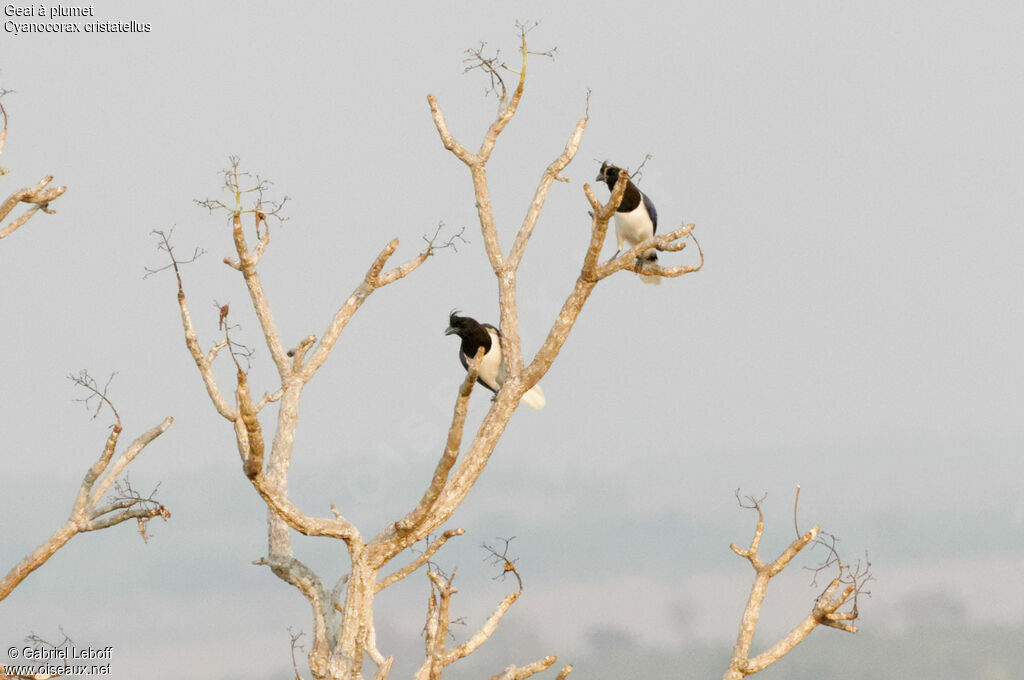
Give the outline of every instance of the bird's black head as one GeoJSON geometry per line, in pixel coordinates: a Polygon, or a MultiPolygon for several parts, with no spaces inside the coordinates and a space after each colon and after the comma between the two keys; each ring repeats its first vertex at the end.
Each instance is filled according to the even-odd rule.
{"type": "Polygon", "coordinates": [[[458,316],[457,310],[453,310],[449,317],[449,327],[445,330],[445,335],[457,334],[461,340],[461,352],[466,357],[472,357],[476,355],[478,349],[482,346],[485,352],[489,352],[492,345],[491,335],[487,327],[470,317],[458,316]]]}
{"type": "Polygon", "coordinates": [[[620,171],[620,168],[605,161],[601,166],[599,173],[595,180],[605,182],[610,189],[614,188],[614,186],[618,179],[620,171]]]}
{"type": "Polygon", "coordinates": [[[449,327],[445,330],[445,335],[457,334],[462,337],[471,330],[479,326],[478,322],[470,317],[458,316],[458,310],[453,310],[449,316],[449,327]]]}

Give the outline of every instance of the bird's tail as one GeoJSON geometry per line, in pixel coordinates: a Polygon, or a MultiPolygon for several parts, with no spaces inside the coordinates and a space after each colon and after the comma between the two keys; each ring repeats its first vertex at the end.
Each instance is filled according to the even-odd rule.
{"type": "MultiPolygon", "coordinates": [[[[662,277],[651,275],[640,275],[641,280],[646,284],[659,285],[662,283],[662,277]]],[[[657,263],[658,259],[656,251],[652,249],[641,258],[642,262],[647,263],[657,263]]]]}
{"type": "Polygon", "coordinates": [[[523,403],[535,410],[541,410],[546,405],[546,398],[539,384],[525,392],[521,399],[521,403],[523,403]]]}

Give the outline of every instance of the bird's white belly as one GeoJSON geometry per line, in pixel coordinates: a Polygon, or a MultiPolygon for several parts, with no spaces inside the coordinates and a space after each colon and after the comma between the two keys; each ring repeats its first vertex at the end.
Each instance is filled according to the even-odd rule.
{"type": "Polygon", "coordinates": [[[637,208],[628,213],[615,212],[614,217],[617,238],[620,245],[624,242],[631,247],[638,244],[652,235],[651,222],[642,202],[637,208]]]}
{"type": "Polygon", "coordinates": [[[484,356],[481,361],[478,374],[481,379],[496,390],[500,389],[501,385],[504,381],[504,369],[502,359],[502,354],[499,341],[495,334],[489,331],[491,335],[492,344],[491,348],[484,356]]]}

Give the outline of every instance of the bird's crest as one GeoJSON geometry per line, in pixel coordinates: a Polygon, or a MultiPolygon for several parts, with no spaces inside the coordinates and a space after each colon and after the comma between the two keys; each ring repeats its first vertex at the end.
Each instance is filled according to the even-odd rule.
{"type": "Polygon", "coordinates": [[[597,179],[607,182],[610,188],[614,185],[618,178],[621,169],[606,160],[602,164],[597,179]]]}

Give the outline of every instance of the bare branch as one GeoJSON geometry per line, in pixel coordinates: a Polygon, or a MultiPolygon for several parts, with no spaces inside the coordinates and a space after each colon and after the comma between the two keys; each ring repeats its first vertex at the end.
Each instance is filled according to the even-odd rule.
{"type": "Polygon", "coordinates": [[[389,242],[377,257],[367,272],[363,281],[350,296],[335,315],[309,359],[295,375],[303,383],[308,382],[328,357],[342,331],[362,304],[376,289],[403,278],[411,273],[432,255],[436,247],[433,240],[428,241],[427,248],[416,257],[408,262],[382,274],[384,265],[398,247],[399,243],[397,238],[389,242]]]}
{"type": "MultiPolygon", "coordinates": [[[[446,666],[473,653],[485,642],[489,639],[497,628],[502,618],[522,593],[521,588],[519,591],[506,595],[481,627],[462,644],[448,652],[444,657],[444,665],[446,666]]],[[[548,657],[552,659],[551,663],[554,663],[555,657],[548,657]]]]}
{"type": "MultiPolygon", "coordinates": [[[[27,211],[0,229],[0,239],[7,237],[23,225],[40,210],[49,214],[53,214],[53,210],[49,208],[49,203],[60,197],[66,190],[66,186],[46,187],[53,180],[52,176],[45,176],[36,185],[16,191],[0,204],[0,220],[4,220],[18,204],[23,203],[30,206],[27,211]]],[[[4,125],[3,136],[6,137],[7,121],[4,112],[4,125]]],[[[0,147],[4,139],[0,137],[0,147]]]]}
{"type": "MultiPolygon", "coordinates": [[[[446,641],[451,623],[450,612],[451,598],[458,591],[452,585],[454,573],[449,577],[444,577],[437,569],[432,568],[427,572],[431,585],[431,592],[428,604],[428,616],[425,628],[426,638],[426,657],[423,664],[414,677],[419,680],[440,678],[444,668],[471,654],[491,637],[505,614],[522,593],[522,589],[506,596],[479,629],[464,642],[451,650],[446,650],[446,641]]],[[[526,677],[553,664],[556,657],[547,657],[545,661],[550,660],[546,665],[538,666],[539,662],[520,669],[514,677],[526,677]],[[518,672],[526,673],[519,676],[518,672]]]]}
{"type": "Polygon", "coordinates": [[[104,387],[101,390],[94,378],[89,374],[87,370],[83,369],[77,375],[69,375],[68,378],[75,384],[85,389],[89,392],[88,396],[84,398],[75,400],[83,402],[88,407],[91,400],[96,397],[97,405],[93,416],[93,420],[98,416],[101,409],[104,404],[108,406],[113,413],[119,427],[121,424],[121,419],[116,409],[107,396],[107,391],[116,373],[112,373],[104,387]]]}
{"type": "MultiPolygon", "coordinates": [[[[260,323],[268,349],[282,379],[286,380],[291,374],[291,367],[285,350],[281,342],[274,319],[259,276],[256,271],[257,257],[249,252],[243,231],[241,216],[244,212],[238,208],[232,215],[232,232],[242,274],[249,292],[253,308],[260,323]]],[[[254,209],[257,229],[263,218],[262,210],[254,209]]]]}
{"type": "Polygon", "coordinates": [[[135,518],[140,535],[144,542],[148,542],[148,522],[158,516],[167,521],[171,516],[169,509],[154,498],[159,485],[147,496],[143,496],[133,489],[127,476],[123,480],[115,482],[116,496],[107,504],[88,511],[89,522],[81,531],[91,531],[103,529],[135,518]]]}
{"type": "Polygon", "coordinates": [[[448,129],[444,115],[436,99],[431,93],[427,97],[435,125],[438,130],[442,142],[445,148],[453,153],[456,157],[467,165],[472,166],[479,162],[479,160],[476,155],[471,153],[455,139],[448,129]]]}
{"type": "Polygon", "coordinates": [[[866,553],[863,561],[858,560],[855,564],[845,563],[839,555],[836,546],[838,539],[832,534],[821,532],[812,545],[812,551],[820,545],[826,549],[827,553],[825,558],[818,567],[803,567],[813,572],[814,576],[810,585],[817,585],[817,577],[823,572],[830,570],[834,567],[838,574],[839,583],[843,585],[849,585],[853,587],[853,600],[850,620],[856,619],[858,610],[858,596],[863,595],[870,596],[871,592],[865,588],[875,578],[870,570],[871,563],[866,553]]]}
{"type": "Polygon", "coordinates": [[[549,190],[553,182],[557,179],[563,179],[560,174],[571,162],[576,154],[588,120],[586,116],[579,120],[562,153],[548,166],[543,175],[532,200],[526,216],[510,252],[508,266],[514,269],[518,269],[530,237],[542,210],[549,190]]]}
{"type": "Polygon", "coordinates": [[[634,182],[634,184],[639,184],[642,174],[643,169],[647,162],[653,158],[652,154],[646,153],[643,160],[630,174],[631,178],[634,182]]]}
{"type": "Polygon", "coordinates": [[[295,680],[302,680],[301,676],[299,672],[295,652],[297,646],[301,651],[302,647],[298,646],[298,640],[305,634],[300,631],[298,634],[293,633],[289,627],[289,633],[291,638],[290,645],[291,658],[295,680]]]}
{"type": "Polygon", "coordinates": [[[432,543],[414,560],[409,564],[383,579],[377,584],[376,591],[378,592],[413,573],[421,566],[429,561],[429,560],[450,538],[463,535],[466,531],[461,528],[446,531],[442,536],[432,543]]]}
{"type": "Polygon", "coordinates": [[[496,50],[493,56],[488,57],[483,54],[488,43],[481,41],[477,48],[470,48],[465,51],[466,57],[462,62],[468,65],[463,69],[464,74],[475,70],[479,70],[485,73],[489,79],[489,86],[485,92],[489,94],[495,94],[501,103],[507,99],[507,89],[502,76],[502,71],[508,71],[507,65],[500,61],[500,50],[496,50]]]}
{"type": "MultiPolygon", "coordinates": [[[[842,569],[817,599],[811,613],[784,637],[766,651],[750,659],[749,652],[770,578],[779,574],[802,549],[816,540],[819,534],[819,527],[815,526],[809,531],[799,536],[773,562],[765,563],[760,557],[758,551],[764,528],[764,520],[760,505],[763,500],[748,496],[749,505],[740,500],[737,489],[737,498],[743,507],[754,509],[759,513],[757,527],[749,548],[745,549],[733,544],[732,550],[750,561],[756,572],[755,578],[742,619],[732,659],[723,680],[738,680],[761,670],[780,659],[806,638],[813,629],[821,624],[855,633],[857,628],[844,622],[856,619],[856,605],[850,613],[837,611],[859,590],[856,578],[843,589],[844,573],[842,569]]],[[[833,551],[826,560],[826,566],[835,563],[832,558],[833,551]]]]}
{"type": "Polygon", "coordinates": [[[575,323],[583,307],[600,278],[597,272],[597,261],[603,245],[609,222],[623,199],[628,177],[627,173],[621,172],[618,180],[606,204],[602,204],[596,199],[588,184],[583,185],[584,192],[592,208],[592,227],[591,238],[584,259],[580,274],[573,289],[568,296],[544,342],[522,375],[523,386],[527,389],[538,382],[548,370],[559,353],[575,323]]]}
{"type": "Polygon", "coordinates": [[[288,350],[288,356],[292,358],[293,364],[293,372],[298,372],[302,365],[306,353],[316,340],[316,335],[308,335],[295,348],[288,350]]]}
{"type": "Polygon", "coordinates": [[[465,244],[471,243],[463,237],[466,228],[463,227],[446,241],[440,245],[436,245],[440,233],[445,226],[443,221],[438,223],[438,226],[433,236],[429,238],[424,234],[422,238],[427,244],[429,250],[435,252],[442,249],[451,248],[454,252],[458,252],[457,249],[456,241],[465,244]]]}
{"type": "Polygon", "coordinates": [[[267,404],[279,401],[283,395],[283,388],[281,388],[272,393],[266,393],[255,406],[255,411],[261,411],[267,404]]]}
{"type": "Polygon", "coordinates": [[[609,222],[623,200],[629,177],[627,172],[621,171],[618,179],[612,190],[607,203],[603,204],[599,202],[588,184],[584,184],[584,193],[591,206],[592,228],[591,240],[584,258],[582,276],[589,282],[596,282],[598,278],[596,271],[598,259],[603,246],[609,222]]]}
{"type": "MultiPolygon", "coordinates": [[[[410,532],[420,525],[434,507],[447,482],[450,471],[459,455],[461,443],[471,392],[476,383],[480,364],[484,353],[481,346],[474,358],[470,361],[454,407],[452,419],[445,448],[437,465],[431,482],[417,506],[401,520],[393,525],[399,536],[410,532]]],[[[388,556],[396,554],[406,547],[405,543],[396,540],[387,552],[388,556]]],[[[374,540],[382,544],[387,540],[383,535],[374,540]]]]}
{"type": "Polygon", "coordinates": [[[486,133],[477,154],[480,160],[481,165],[486,164],[496,142],[497,138],[514,116],[516,112],[524,90],[528,53],[525,32],[521,34],[521,46],[522,64],[521,69],[518,73],[519,81],[510,100],[503,98],[499,110],[499,114],[486,133]]]}
{"type": "Polygon", "coordinates": [[[253,479],[263,471],[264,455],[264,444],[261,425],[258,418],[258,411],[252,401],[248,386],[246,374],[239,368],[237,372],[236,402],[242,427],[245,431],[245,436],[237,438],[240,444],[244,441],[246,445],[244,450],[239,450],[242,456],[244,472],[249,479],[253,479]]]}
{"type": "MultiPolygon", "coordinates": [[[[0,601],[4,598],[31,573],[42,565],[58,550],[78,533],[106,528],[130,519],[140,520],[140,531],[145,539],[144,522],[156,516],[170,518],[170,513],[164,506],[150,498],[132,498],[123,492],[121,499],[104,506],[98,506],[99,500],[121,472],[150,442],[168,429],[174,419],[168,417],[162,423],[139,436],[125,451],[113,466],[106,470],[114,452],[121,428],[116,424],[98,460],[85,474],[67,523],[10,570],[0,581],[0,601]],[[95,481],[103,475],[98,486],[94,487],[95,481]]],[[[131,489],[127,485],[122,489],[131,489]]]]}
{"type": "Polygon", "coordinates": [[[502,566],[502,571],[495,579],[501,578],[503,580],[510,573],[514,574],[519,586],[519,592],[521,593],[523,589],[523,585],[522,580],[515,565],[516,559],[511,559],[508,555],[509,544],[515,537],[506,538],[498,538],[505,543],[504,550],[500,553],[495,549],[487,544],[483,544],[483,548],[488,551],[489,555],[486,559],[490,559],[493,565],[502,566]]]}
{"type": "Polygon", "coordinates": [[[377,672],[375,674],[373,680],[385,680],[390,672],[392,665],[394,661],[394,657],[388,657],[379,667],[377,672]]]}
{"type": "Polygon", "coordinates": [[[251,368],[252,359],[255,355],[255,349],[235,340],[231,336],[231,332],[240,329],[240,325],[231,325],[228,320],[230,310],[228,304],[222,305],[214,299],[213,304],[218,311],[218,328],[224,332],[224,339],[213,346],[207,356],[208,361],[212,363],[221,349],[227,348],[237,371],[247,373],[251,368]],[[243,362],[246,368],[241,367],[243,362]]]}
{"type": "Polygon", "coordinates": [[[598,267],[597,276],[602,279],[624,269],[647,275],[654,275],[672,278],[698,271],[703,267],[704,261],[703,251],[694,237],[700,253],[700,264],[671,267],[663,267],[651,262],[639,261],[641,254],[652,248],[661,251],[675,252],[686,248],[685,238],[691,235],[695,225],[687,224],[669,233],[651,237],[630,249],[622,252],[617,257],[598,267]]]}
{"type": "MultiPolygon", "coordinates": [[[[448,649],[454,574],[448,578],[430,560],[449,538],[464,533],[460,529],[434,534],[465,498],[481,474],[523,394],[538,382],[559,352],[589,294],[600,279],[616,271],[638,267],[635,254],[601,268],[598,259],[611,217],[624,196],[626,172],[606,205],[600,204],[586,185],[583,189],[594,210],[593,228],[582,271],[540,351],[524,369],[518,326],[516,274],[554,181],[568,181],[562,173],[576,155],[588,118],[578,120],[562,151],[544,171],[508,255],[502,251],[489,194],[486,165],[498,137],[514,117],[523,94],[529,55],[555,55],[528,50],[526,36],[535,25],[519,24],[521,64],[515,69],[484,53],[484,46],[469,52],[468,68],[485,72],[502,101],[475,154],[454,139],[436,98],[428,96],[432,117],[444,146],[470,169],[484,247],[498,282],[503,355],[508,374],[466,452],[462,451],[468,405],[482,355],[473,358],[457,396],[447,437],[432,477],[418,504],[405,517],[388,525],[366,544],[357,529],[332,505],[333,518],[308,516],[289,499],[288,482],[302,390],[325,362],[353,315],[376,289],[408,276],[436,251],[464,241],[461,231],[441,245],[440,229],[426,240],[426,248],[406,263],[386,269],[399,244],[395,238],[380,251],[353,292],[332,317],[319,339],[311,334],[286,352],[276,329],[268,299],[255,269],[269,246],[268,213],[261,206],[265,181],[246,179],[235,158],[223,177],[232,199],[202,201],[207,209],[229,212],[236,256],[225,260],[243,275],[282,384],[255,403],[246,372],[237,364],[236,410],[213,399],[222,415],[231,420],[246,475],[267,506],[269,530],[267,563],[278,577],[295,586],[312,605],[316,627],[309,663],[313,677],[363,677],[362,665],[367,655],[377,666],[376,678],[384,680],[394,662],[377,648],[373,614],[374,596],[426,564],[430,588],[425,635],[426,659],[415,677],[419,680],[439,680],[444,667],[473,652],[489,638],[524,587],[506,540],[503,552],[487,548],[501,571],[495,578],[515,576],[519,590],[506,596],[479,630],[455,649],[448,649]],[[352,569],[327,594],[315,574],[292,557],[292,530],[306,535],[339,538],[345,541],[352,569]],[[423,538],[428,543],[421,554],[387,576],[379,576],[385,564],[423,538]],[[278,401],[276,428],[271,442],[258,416],[263,406],[278,401]],[[257,244],[251,249],[252,227],[243,232],[243,215],[253,213],[257,244]],[[518,75],[518,83],[505,82],[507,73],[518,75]]],[[[208,373],[211,363],[225,346],[234,354],[225,307],[218,304],[218,320],[226,338],[205,355],[199,352],[178,285],[188,346],[212,396],[220,394],[208,373]]],[[[553,656],[520,668],[512,667],[501,677],[526,678],[556,662],[553,656]]],[[[686,247],[680,240],[691,232],[685,229],[645,246],[672,252],[686,247]]],[[[683,268],[659,268],[661,276],[680,275],[683,268]]],[[[562,680],[572,671],[567,665],[557,677],[562,680]]]]}
{"type": "Polygon", "coordinates": [[[490,680],[522,680],[546,669],[552,665],[557,661],[557,657],[552,655],[539,660],[520,668],[513,666],[508,667],[503,673],[492,676],[490,680]]]}
{"type": "MultiPolygon", "coordinates": [[[[157,249],[166,252],[171,261],[170,266],[175,273],[178,286],[177,299],[179,305],[186,344],[200,373],[209,396],[217,411],[227,420],[234,421],[238,419],[238,414],[223,397],[212,371],[212,362],[217,353],[211,349],[209,357],[202,352],[194,329],[184,293],[179,264],[185,264],[177,260],[170,241],[173,231],[169,233],[154,229],[153,233],[161,240],[157,249]]],[[[147,269],[148,274],[153,274],[166,268],[147,269]]],[[[190,263],[203,253],[197,248],[190,263]]]]}
{"type": "MultiPolygon", "coordinates": [[[[524,89],[528,57],[531,53],[527,47],[526,35],[538,24],[529,25],[517,24],[520,34],[521,69],[515,72],[495,57],[483,57],[484,42],[479,48],[468,50],[471,65],[467,70],[480,69],[488,73],[492,80],[492,87],[500,87],[502,91],[498,116],[488,128],[477,154],[473,154],[460,144],[449,131],[441,108],[433,95],[427,96],[435,124],[444,146],[471,169],[479,218],[481,225],[486,250],[492,266],[496,273],[505,268],[505,261],[499,243],[489,196],[485,167],[498,136],[515,115],[524,89]],[[501,70],[511,71],[520,77],[510,101],[507,95],[507,89],[501,76],[501,70]]],[[[553,163],[551,167],[562,166],[545,174],[538,190],[538,213],[550,184],[575,153],[585,122],[581,122],[562,156],[553,163]]],[[[516,258],[516,266],[535,223],[537,214],[531,209],[523,228],[516,258]]],[[[503,311],[502,320],[502,331],[507,332],[505,315],[503,311]]],[[[554,50],[543,53],[534,53],[553,57],[554,50]]]]}
{"type": "Polygon", "coordinates": [[[174,227],[170,231],[165,233],[161,230],[152,230],[151,233],[160,237],[161,242],[158,244],[157,249],[168,252],[171,263],[158,268],[145,267],[146,274],[142,277],[145,279],[151,276],[168,269],[173,269],[176,275],[179,291],[183,288],[180,274],[179,265],[194,263],[197,259],[207,252],[199,247],[195,248],[192,257],[187,260],[178,260],[173,252],[173,248],[170,244],[170,240],[173,235],[174,227]]]}
{"type": "Polygon", "coordinates": [[[331,604],[328,594],[316,574],[304,564],[293,557],[276,561],[272,555],[270,559],[261,558],[253,563],[258,566],[268,566],[277,577],[299,590],[310,604],[314,621],[313,650],[310,655],[311,659],[318,654],[323,654],[327,646],[328,620],[331,604]]]}
{"type": "MultiPolygon", "coordinates": [[[[286,195],[281,201],[268,200],[264,194],[274,184],[258,175],[254,176],[249,172],[240,170],[240,157],[232,155],[229,159],[229,166],[221,171],[223,178],[223,189],[231,195],[230,206],[217,199],[195,200],[196,204],[212,212],[221,210],[231,213],[254,213],[259,221],[265,221],[267,217],[274,217],[280,224],[288,220],[281,215],[283,208],[289,199],[286,195]],[[251,195],[255,196],[250,207],[245,207],[243,199],[251,195]]],[[[257,225],[257,237],[261,236],[257,225]]]]}
{"type": "Polygon", "coordinates": [[[322,536],[338,538],[350,543],[359,539],[358,531],[352,524],[343,518],[336,518],[332,519],[311,517],[301,512],[288,498],[286,494],[268,482],[266,475],[259,473],[252,480],[253,485],[270,508],[293,529],[307,536],[322,536]]]}
{"type": "Polygon", "coordinates": [[[127,466],[141,453],[144,448],[168,429],[173,422],[173,417],[167,417],[158,425],[146,431],[134,440],[108,470],[90,495],[88,505],[94,507],[127,466]]]}

